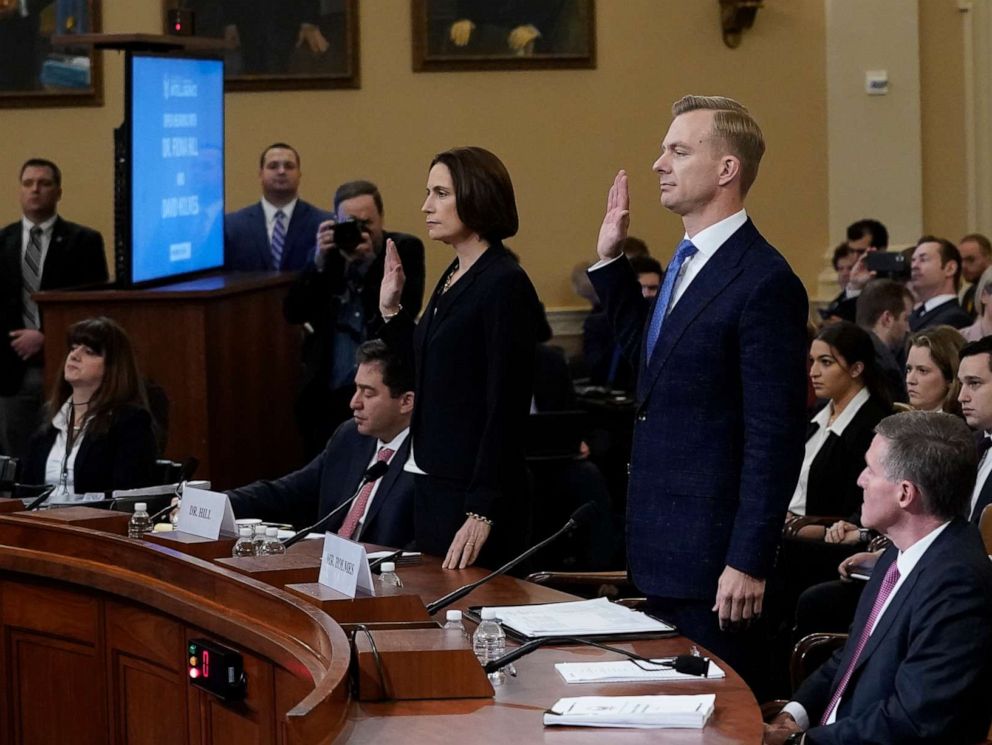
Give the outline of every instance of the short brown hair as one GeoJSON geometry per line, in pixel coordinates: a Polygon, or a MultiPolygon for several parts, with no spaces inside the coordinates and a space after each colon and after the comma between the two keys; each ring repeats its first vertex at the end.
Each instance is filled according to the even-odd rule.
{"type": "Polygon", "coordinates": [[[765,145],[761,129],[745,107],[734,99],[721,96],[708,96],[686,95],[673,104],[672,113],[675,117],[688,112],[698,110],[710,110],[714,112],[713,125],[713,135],[724,143],[739,160],[741,164],[740,188],[742,196],[746,195],[756,179],[760,162],[765,150],[765,145]]]}
{"type": "Polygon", "coordinates": [[[931,235],[925,235],[920,237],[916,244],[917,249],[921,244],[933,242],[938,244],[941,264],[941,269],[950,261],[955,261],[956,267],[953,279],[953,285],[955,290],[959,289],[962,270],[962,259],[957,247],[952,242],[947,239],[931,235]]]}
{"type": "Polygon", "coordinates": [[[973,242],[979,245],[981,254],[986,258],[992,259],[992,243],[988,237],[983,234],[977,233],[972,233],[966,235],[959,240],[959,245],[965,242],[973,242]]]}
{"type": "Polygon", "coordinates": [[[867,330],[871,330],[885,311],[889,311],[895,318],[905,312],[905,302],[908,298],[912,303],[913,296],[906,286],[894,280],[888,279],[874,279],[867,284],[856,302],[856,319],[857,325],[867,330]]]}
{"type": "MultiPolygon", "coordinates": [[[[130,339],[122,327],[110,318],[97,317],[80,321],[69,327],[66,336],[66,347],[69,351],[73,346],[82,345],[88,347],[104,358],[104,372],[102,382],[90,401],[84,421],[91,432],[98,433],[107,432],[114,412],[120,405],[129,404],[148,409],[145,387],[139,372],[130,339]]],[[[72,394],[71,385],[64,379],[64,363],[60,368],[47,405],[49,421],[72,394]]]]}
{"type": "Polygon", "coordinates": [[[277,142],[270,145],[263,150],[260,156],[259,163],[259,168],[264,168],[266,157],[269,151],[276,149],[285,149],[291,151],[295,156],[297,167],[301,167],[301,159],[297,150],[290,145],[283,142],[277,142]]]}
{"type": "Polygon", "coordinates": [[[463,224],[487,241],[498,242],[516,234],[519,226],[513,186],[507,170],[499,158],[489,151],[479,147],[459,147],[439,153],[431,162],[431,167],[439,163],[447,166],[452,179],[456,201],[456,210],[463,224]]]}

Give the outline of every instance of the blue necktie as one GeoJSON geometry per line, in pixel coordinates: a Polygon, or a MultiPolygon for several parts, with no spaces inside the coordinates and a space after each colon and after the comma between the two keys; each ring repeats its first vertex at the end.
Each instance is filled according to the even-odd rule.
{"type": "Polygon", "coordinates": [[[662,327],[669,308],[677,279],[686,260],[695,254],[698,250],[689,239],[684,239],[679,245],[673,258],[667,268],[662,287],[650,321],[647,338],[647,352],[646,359],[649,363],[661,333],[662,327]]]}

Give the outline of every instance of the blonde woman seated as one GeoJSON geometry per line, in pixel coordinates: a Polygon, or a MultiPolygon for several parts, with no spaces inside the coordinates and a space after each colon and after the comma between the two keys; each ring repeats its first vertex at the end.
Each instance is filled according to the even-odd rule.
{"type": "MultiPolygon", "coordinates": [[[[949,326],[940,326],[912,333],[907,340],[906,384],[909,400],[909,409],[928,411],[942,411],[961,416],[961,409],[957,398],[961,387],[957,377],[960,350],[965,341],[961,333],[949,326]]],[[[855,544],[864,542],[868,536],[852,521],[837,521],[827,529],[824,540],[829,543],[855,544]]],[[[896,404],[898,410],[905,405],[896,404]]]]}
{"type": "MultiPolygon", "coordinates": [[[[864,466],[864,457],[872,439],[875,425],[892,411],[887,387],[877,366],[873,342],[867,332],[850,322],[842,321],[824,328],[812,342],[810,350],[810,378],[818,399],[827,399],[827,404],[811,419],[802,468],[789,508],[789,521],[804,516],[831,515],[853,515],[859,510],[863,494],[856,481],[864,466]]],[[[825,526],[807,525],[799,528],[798,537],[820,540],[824,537],[825,526]]]]}

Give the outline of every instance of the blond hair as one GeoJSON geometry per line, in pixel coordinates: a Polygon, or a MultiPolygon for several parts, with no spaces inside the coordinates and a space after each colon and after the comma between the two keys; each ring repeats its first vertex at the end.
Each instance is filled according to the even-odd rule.
{"type": "Polygon", "coordinates": [[[721,141],[741,163],[740,187],[741,196],[745,196],[756,179],[760,162],[765,150],[765,145],[761,129],[745,107],[734,99],[721,96],[708,96],[686,95],[674,103],[672,107],[673,118],[694,110],[708,110],[714,112],[713,125],[713,136],[721,141]]]}

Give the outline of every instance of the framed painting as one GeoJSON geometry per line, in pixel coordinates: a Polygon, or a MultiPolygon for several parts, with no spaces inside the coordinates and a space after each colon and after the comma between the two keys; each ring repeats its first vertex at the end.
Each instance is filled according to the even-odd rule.
{"type": "Polygon", "coordinates": [[[99,52],[88,45],[72,45],[72,35],[100,32],[101,0],[0,0],[0,107],[25,107],[101,105],[103,92],[99,52]]]}
{"type": "Polygon", "coordinates": [[[222,38],[225,42],[225,86],[228,91],[246,91],[360,87],[358,0],[163,0],[163,28],[167,10],[180,9],[192,12],[192,27],[195,36],[222,38]]]}
{"type": "Polygon", "coordinates": [[[413,0],[413,70],[420,71],[498,70],[569,68],[596,68],[596,57],[594,0],[413,0]]]}

